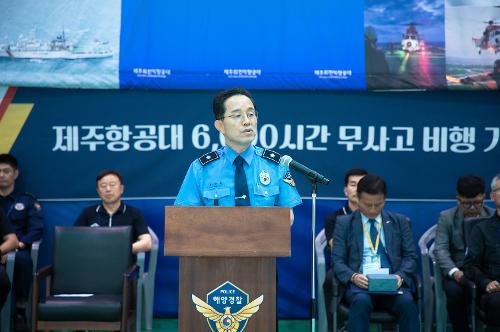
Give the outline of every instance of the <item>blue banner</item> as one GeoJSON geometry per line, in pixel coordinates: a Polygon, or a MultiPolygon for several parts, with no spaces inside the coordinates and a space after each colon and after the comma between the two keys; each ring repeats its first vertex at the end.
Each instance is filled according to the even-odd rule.
{"type": "MultiPolygon", "coordinates": [[[[259,113],[257,145],[287,154],[340,183],[345,170],[354,167],[364,167],[387,178],[391,197],[409,199],[442,199],[454,197],[454,182],[459,175],[474,172],[489,178],[498,172],[497,164],[500,148],[500,114],[497,110],[500,96],[496,93],[446,92],[396,94],[392,93],[276,92],[258,92],[254,93],[259,113]]],[[[102,168],[117,168],[123,172],[127,183],[127,194],[133,197],[171,197],[175,196],[191,161],[203,154],[217,148],[223,143],[223,139],[214,128],[211,101],[215,92],[91,91],[75,91],[32,89],[20,89],[11,105],[32,104],[32,110],[11,151],[25,160],[29,168],[23,178],[31,184],[30,189],[42,198],[94,197],[94,177],[102,168]],[[37,160],[35,165],[28,160],[37,160]]],[[[342,185],[322,187],[322,195],[338,197],[342,195],[342,185]]],[[[307,196],[308,186],[305,180],[297,177],[301,194],[307,196]]]]}

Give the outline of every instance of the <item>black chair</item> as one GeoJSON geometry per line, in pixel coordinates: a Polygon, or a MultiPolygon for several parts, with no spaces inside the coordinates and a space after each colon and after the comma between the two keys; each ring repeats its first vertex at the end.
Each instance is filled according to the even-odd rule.
{"type": "MultiPolygon", "coordinates": [[[[333,315],[333,332],[339,331],[338,326],[339,317],[346,321],[348,320],[349,312],[349,306],[343,302],[340,296],[342,292],[341,291],[342,286],[337,278],[334,275],[333,282],[333,297],[332,301],[333,315]]],[[[383,324],[397,324],[397,317],[388,311],[375,309],[372,312],[370,316],[370,323],[378,324],[380,330],[380,326],[383,324]]],[[[420,325],[422,328],[421,302],[422,292],[422,288],[420,280],[416,274],[413,279],[416,289],[413,293],[414,298],[416,302],[419,314],[420,325]]]]}
{"type": "Polygon", "coordinates": [[[90,227],[55,227],[53,261],[53,265],[41,269],[34,275],[32,317],[32,331],[43,330],[115,330],[126,331],[135,326],[135,299],[137,288],[138,267],[132,263],[131,246],[131,227],[94,228],[90,227]],[[44,301],[40,301],[39,291],[40,281],[46,278],[46,297],[44,301]]]}

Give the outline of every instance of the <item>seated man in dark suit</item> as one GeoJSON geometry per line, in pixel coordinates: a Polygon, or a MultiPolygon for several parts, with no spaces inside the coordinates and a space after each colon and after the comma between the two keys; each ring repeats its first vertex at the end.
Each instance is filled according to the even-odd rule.
{"type": "Polygon", "coordinates": [[[486,322],[488,326],[488,331],[500,331],[500,229],[500,173],[493,178],[491,185],[491,198],[496,206],[496,213],[491,217],[476,221],[469,239],[467,253],[465,259],[465,275],[468,279],[473,280],[477,287],[480,305],[486,314],[486,322]]]}
{"type": "Polygon", "coordinates": [[[409,219],[402,215],[383,210],[387,190],[385,181],[377,175],[368,174],[359,181],[357,189],[358,203],[358,210],[351,215],[339,217],[335,228],[332,255],[333,267],[335,275],[346,288],[344,299],[350,306],[348,325],[348,331],[368,331],[370,314],[374,307],[386,309],[397,316],[400,331],[419,331],[419,323],[417,307],[410,290],[413,286],[412,277],[416,272],[417,263],[412,232],[409,219]],[[368,292],[368,281],[367,274],[383,274],[388,273],[395,276],[399,290],[398,294],[372,294],[368,292]]]}

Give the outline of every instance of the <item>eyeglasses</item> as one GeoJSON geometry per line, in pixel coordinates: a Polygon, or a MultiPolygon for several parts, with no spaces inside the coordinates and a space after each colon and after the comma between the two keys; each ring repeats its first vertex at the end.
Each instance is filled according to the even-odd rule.
{"type": "Polygon", "coordinates": [[[244,117],[244,114],[249,120],[253,120],[257,119],[257,112],[255,111],[249,111],[245,113],[244,112],[234,113],[230,115],[221,117],[220,120],[223,120],[224,118],[228,118],[234,121],[242,121],[244,117]]]}
{"type": "Polygon", "coordinates": [[[107,187],[111,187],[109,188],[113,189],[120,185],[118,182],[112,182],[108,183],[101,183],[98,185],[99,189],[103,189],[104,191],[107,187]]]}
{"type": "Polygon", "coordinates": [[[3,168],[5,169],[0,169],[0,173],[4,173],[5,175],[9,175],[14,173],[14,170],[11,168],[3,168]]]}
{"type": "Polygon", "coordinates": [[[472,207],[479,208],[483,205],[484,201],[482,200],[468,200],[458,199],[459,203],[466,209],[471,209],[472,207]]]}

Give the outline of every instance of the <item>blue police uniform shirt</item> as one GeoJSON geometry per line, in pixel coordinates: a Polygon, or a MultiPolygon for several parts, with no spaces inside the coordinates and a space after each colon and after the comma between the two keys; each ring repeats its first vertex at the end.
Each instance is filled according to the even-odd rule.
{"type": "Polygon", "coordinates": [[[19,241],[31,246],[32,243],[41,239],[43,234],[43,216],[41,206],[40,204],[32,194],[25,192],[21,192],[14,190],[12,193],[4,197],[0,195],[0,207],[9,220],[19,241]]]}
{"type": "MultiPolygon", "coordinates": [[[[235,170],[234,159],[239,155],[233,150],[226,146],[206,154],[192,162],[175,201],[174,206],[235,206],[235,186],[234,182],[235,170]]],[[[251,206],[280,206],[292,208],[302,203],[288,168],[279,164],[280,155],[276,152],[251,145],[245,151],[240,154],[245,161],[244,168],[248,186],[251,206]]]]}

